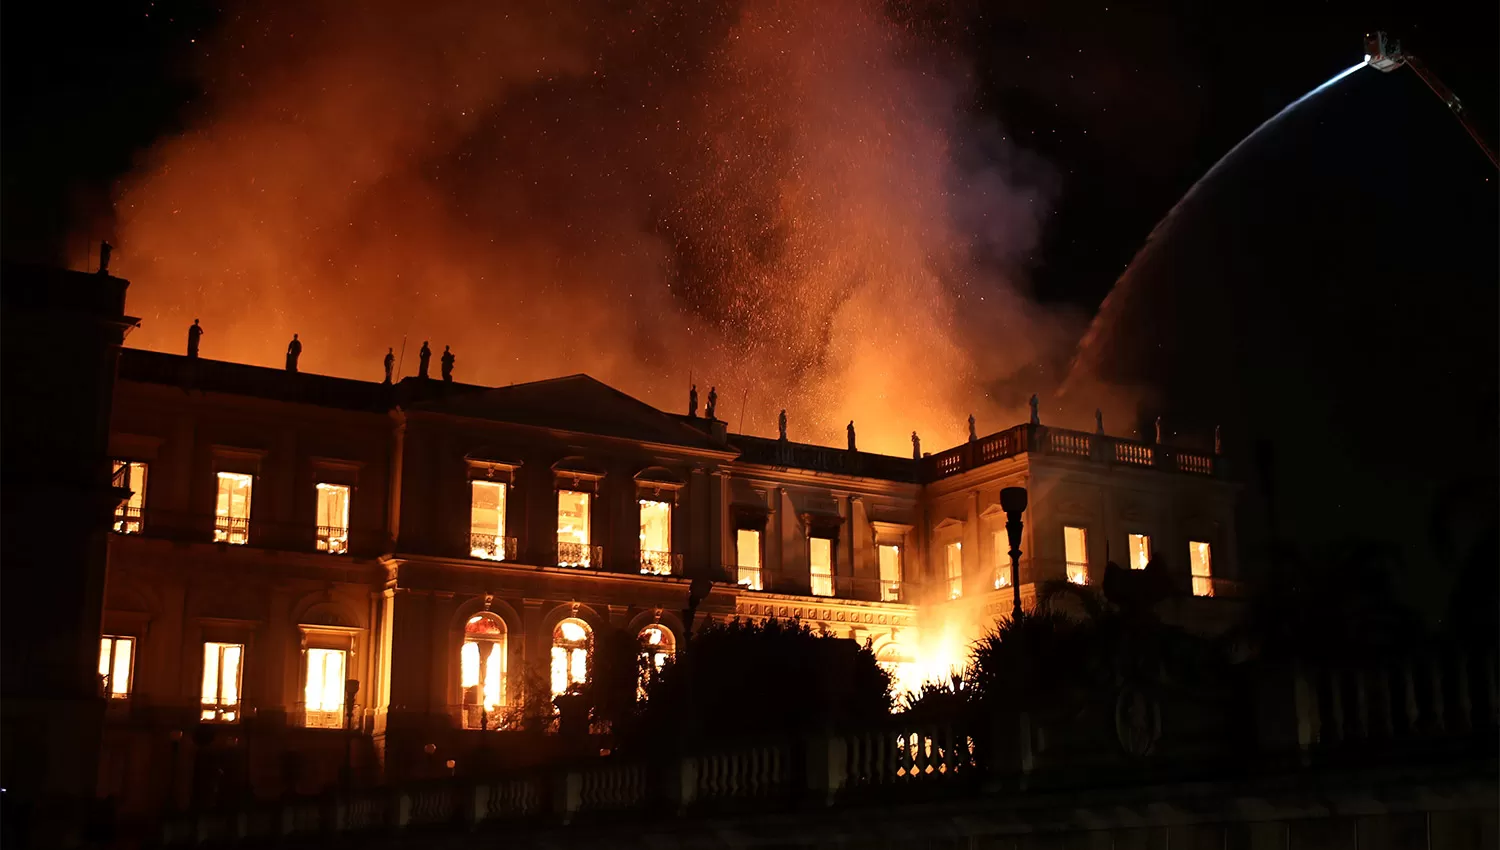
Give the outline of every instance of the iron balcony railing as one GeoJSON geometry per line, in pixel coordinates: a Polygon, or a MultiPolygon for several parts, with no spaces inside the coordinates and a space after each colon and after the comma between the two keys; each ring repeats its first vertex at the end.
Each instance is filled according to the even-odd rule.
{"type": "Polygon", "coordinates": [[[581,543],[559,541],[557,545],[557,566],[582,568],[602,569],[604,562],[604,546],[581,543]]]}
{"type": "Polygon", "coordinates": [[[316,547],[318,551],[333,554],[348,554],[349,532],[348,527],[318,526],[317,531],[316,547]]]}
{"type": "Polygon", "coordinates": [[[642,574],[655,575],[683,575],[683,555],[664,551],[640,550],[640,570],[642,574]]]}
{"type": "Polygon", "coordinates": [[[517,556],[517,538],[472,532],[469,535],[469,556],[482,560],[505,561],[514,561],[517,556]]]}
{"type": "Polygon", "coordinates": [[[764,570],[758,567],[749,567],[734,565],[725,565],[724,570],[725,575],[734,577],[734,581],[742,589],[753,591],[762,591],[767,589],[764,583],[764,570]]]}
{"type": "Polygon", "coordinates": [[[141,507],[125,505],[115,509],[115,520],[111,529],[116,533],[125,534],[140,534],[143,529],[143,513],[141,507]]]}
{"type": "Polygon", "coordinates": [[[914,582],[842,575],[797,577],[773,574],[762,568],[741,567],[733,564],[723,566],[725,581],[736,584],[742,590],[860,601],[911,604],[916,601],[920,585],[914,582]]]}
{"type": "Polygon", "coordinates": [[[236,545],[246,545],[249,541],[249,530],[250,524],[248,518],[215,515],[215,522],[213,538],[215,542],[236,545]]]}

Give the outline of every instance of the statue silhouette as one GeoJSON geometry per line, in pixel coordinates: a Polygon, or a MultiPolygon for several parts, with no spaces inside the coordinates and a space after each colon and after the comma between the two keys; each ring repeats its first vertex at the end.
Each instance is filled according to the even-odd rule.
{"type": "Polygon", "coordinates": [[[431,354],[428,342],[424,341],[419,352],[419,378],[426,379],[429,377],[429,369],[431,354]]]}
{"type": "Polygon", "coordinates": [[[293,340],[289,343],[286,355],[285,369],[289,372],[298,372],[298,362],[302,349],[302,345],[298,339],[298,335],[294,333],[293,340]]]}
{"type": "Polygon", "coordinates": [[[193,323],[188,330],[187,356],[190,358],[195,358],[199,357],[200,342],[203,331],[199,323],[199,320],[195,318],[193,323]]]}
{"type": "Polygon", "coordinates": [[[388,385],[392,383],[393,379],[393,369],[395,361],[395,357],[393,347],[389,347],[388,352],[383,361],[384,367],[384,383],[388,385]]]}
{"type": "Polygon", "coordinates": [[[847,427],[847,433],[848,451],[852,452],[857,451],[856,444],[856,434],[853,420],[851,420],[847,427]]]}
{"type": "Polygon", "coordinates": [[[707,405],[705,411],[706,418],[710,420],[715,420],[716,416],[716,408],[717,398],[716,387],[711,387],[707,400],[707,405]]]}
{"type": "Polygon", "coordinates": [[[445,345],[445,350],[441,358],[441,377],[444,382],[452,382],[452,374],[454,365],[456,358],[452,353],[449,346],[445,345]]]}

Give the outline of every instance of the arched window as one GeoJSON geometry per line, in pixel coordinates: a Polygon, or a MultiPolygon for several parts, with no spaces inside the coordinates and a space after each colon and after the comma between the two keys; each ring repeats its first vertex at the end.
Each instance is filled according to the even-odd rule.
{"type": "Polygon", "coordinates": [[[917,666],[902,646],[893,643],[885,645],[876,655],[876,662],[891,675],[893,693],[899,694],[910,691],[914,693],[920,690],[922,684],[917,666]]]}
{"type": "Polygon", "coordinates": [[[670,630],[658,623],[644,627],[639,634],[640,654],[641,662],[637,694],[637,699],[645,699],[645,689],[651,675],[660,672],[667,660],[675,654],[675,639],[670,630]]]}
{"type": "Polygon", "coordinates": [[[460,661],[463,721],[464,728],[477,729],[496,728],[499,724],[498,710],[505,704],[505,682],[507,661],[505,625],[499,617],[490,613],[481,613],[469,619],[466,623],[460,661]]]}
{"type": "Polygon", "coordinates": [[[569,618],[558,623],[553,632],[551,654],[551,687],[554,696],[564,694],[572,687],[584,684],[587,680],[592,641],[591,628],[578,618],[569,618]]]}

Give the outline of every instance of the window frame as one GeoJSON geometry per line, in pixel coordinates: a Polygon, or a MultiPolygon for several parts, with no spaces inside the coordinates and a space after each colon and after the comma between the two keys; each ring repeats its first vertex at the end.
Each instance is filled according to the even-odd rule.
{"type": "Polygon", "coordinates": [[[353,485],[331,481],[315,481],[315,518],[317,522],[315,529],[317,551],[333,555],[349,555],[350,517],[352,513],[352,500],[355,489],[353,485]],[[326,526],[322,524],[324,494],[334,490],[344,490],[343,503],[343,526],[326,526]],[[337,536],[331,533],[335,529],[342,531],[342,535],[337,536]],[[325,535],[325,529],[331,532],[325,535]],[[334,541],[338,541],[337,548],[334,541]]]}
{"type": "Polygon", "coordinates": [[[253,473],[239,472],[228,469],[216,469],[215,474],[216,483],[214,509],[214,542],[229,545],[248,545],[250,541],[250,532],[255,502],[254,498],[255,486],[258,476],[253,473]],[[225,494],[224,485],[225,479],[241,479],[248,483],[243,518],[233,515],[233,496],[231,491],[225,499],[227,513],[220,514],[219,501],[221,495],[225,494]],[[238,528],[242,539],[234,540],[236,528],[238,528]]]}
{"type": "Polygon", "coordinates": [[[1151,563],[1153,556],[1152,534],[1144,532],[1127,532],[1127,556],[1129,568],[1133,570],[1143,570],[1151,563]],[[1144,561],[1140,566],[1136,566],[1135,549],[1135,542],[1138,538],[1143,541],[1144,561]]]}
{"type": "Polygon", "coordinates": [[[762,591],[766,590],[765,573],[765,530],[759,527],[737,526],[735,530],[735,549],[736,585],[743,589],[754,591],[762,591]],[[755,534],[756,563],[755,567],[746,567],[741,557],[740,534],[755,534]],[[753,581],[747,583],[744,572],[747,568],[754,571],[753,581]]]}
{"type": "Polygon", "coordinates": [[[557,567],[588,568],[595,566],[592,562],[593,541],[594,537],[592,528],[595,514],[593,503],[598,494],[593,490],[587,490],[564,486],[560,484],[554,489],[554,518],[557,567]],[[562,496],[565,492],[585,496],[584,541],[563,541],[561,523],[563,514],[561,508],[562,496]],[[576,562],[565,562],[563,555],[563,545],[580,546],[580,557],[576,562]]]}
{"type": "Polygon", "coordinates": [[[467,480],[469,495],[468,552],[470,557],[482,560],[504,561],[509,559],[513,554],[506,532],[508,528],[508,513],[510,505],[512,484],[507,480],[503,481],[490,478],[479,478],[472,475],[467,480]],[[476,485],[498,488],[497,524],[492,535],[489,530],[480,530],[476,527],[474,518],[476,485]],[[493,547],[487,552],[476,544],[475,537],[493,537],[493,547]]]}
{"type": "Polygon", "coordinates": [[[1065,578],[1070,583],[1085,586],[1089,584],[1091,570],[1090,565],[1088,547],[1089,534],[1087,526],[1063,524],[1063,555],[1065,578]],[[1070,531],[1075,531],[1079,533],[1082,551],[1082,561],[1075,561],[1070,558],[1068,548],[1070,531]],[[1081,568],[1081,572],[1075,576],[1074,566],[1081,568]]]}
{"type": "Polygon", "coordinates": [[[150,468],[153,461],[128,457],[113,457],[111,470],[112,478],[119,473],[119,466],[129,467],[125,484],[132,490],[132,496],[124,502],[116,506],[113,515],[111,529],[114,533],[125,534],[142,534],[145,529],[144,517],[146,495],[149,488],[150,468]],[[135,467],[141,468],[141,483],[138,490],[133,486],[135,467]],[[135,527],[130,529],[132,522],[135,527]],[[132,509],[134,513],[133,519],[131,513],[132,509]]]}
{"type": "Polygon", "coordinates": [[[101,680],[101,688],[104,692],[105,698],[112,702],[116,700],[129,700],[133,697],[135,667],[139,652],[140,640],[138,636],[131,634],[111,634],[100,634],[101,650],[101,667],[104,663],[104,644],[109,641],[108,672],[99,674],[108,677],[107,684],[101,680]],[[118,647],[120,641],[128,642],[131,648],[126,673],[126,686],[123,692],[115,691],[115,672],[118,647]]]}
{"type": "Polygon", "coordinates": [[[943,544],[944,581],[949,600],[961,599],[964,594],[964,565],[962,540],[952,540],[943,544]],[[953,573],[954,560],[951,556],[953,552],[957,552],[957,575],[953,573]]]}
{"type": "Polygon", "coordinates": [[[563,695],[574,687],[587,684],[593,674],[594,629],[587,621],[577,616],[569,616],[561,619],[553,625],[549,642],[549,689],[554,697],[563,695]],[[577,640],[567,639],[563,634],[565,624],[577,624],[584,629],[584,638],[577,640]],[[557,690],[557,652],[560,648],[564,651],[564,688],[557,690]],[[584,675],[575,681],[574,676],[575,652],[584,652],[584,675]]]}
{"type": "Polygon", "coordinates": [[[1214,597],[1214,586],[1212,556],[1213,545],[1211,541],[1189,539],[1188,543],[1189,551],[1189,569],[1192,587],[1192,595],[1199,597],[1214,597]],[[1199,546],[1203,547],[1204,572],[1200,574],[1197,570],[1197,550],[1199,546]]]}
{"type": "Polygon", "coordinates": [[[200,723],[238,723],[243,718],[245,699],[243,690],[245,665],[248,654],[248,644],[244,641],[205,639],[201,641],[202,648],[199,681],[199,693],[200,723]],[[235,646],[239,651],[235,672],[235,699],[232,703],[223,701],[224,691],[224,650],[235,646]],[[206,698],[203,687],[207,674],[209,647],[218,647],[216,667],[216,699],[211,704],[206,698]]]}
{"type": "Polygon", "coordinates": [[[460,634],[457,679],[460,720],[462,728],[472,730],[496,730],[502,727],[510,698],[510,628],[504,617],[492,610],[479,610],[464,619],[460,634]],[[476,645],[477,679],[475,685],[465,685],[463,656],[470,644],[476,645]],[[490,671],[489,666],[497,651],[499,665],[496,702],[492,707],[486,700],[485,690],[490,671]],[[497,624],[498,634],[481,639],[470,635],[469,628],[476,620],[486,620],[497,624]],[[474,703],[467,702],[467,689],[478,686],[478,700],[474,703]],[[478,645],[485,642],[492,645],[489,656],[478,651],[478,645]]]}
{"type": "Polygon", "coordinates": [[[816,534],[812,534],[807,537],[807,561],[809,573],[809,595],[825,598],[831,598],[836,596],[836,585],[835,581],[837,554],[837,538],[816,534]],[[828,546],[828,553],[827,574],[814,572],[813,541],[823,541],[828,546]],[[819,593],[820,579],[824,580],[826,592],[819,593]]]}
{"type": "Polygon", "coordinates": [[[666,549],[646,549],[644,539],[639,544],[638,553],[641,573],[653,575],[669,575],[674,572],[673,527],[676,511],[675,499],[664,497],[658,493],[648,496],[638,492],[637,497],[637,512],[641,527],[641,535],[644,536],[644,517],[648,505],[659,505],[666,509],[666,549]]]}

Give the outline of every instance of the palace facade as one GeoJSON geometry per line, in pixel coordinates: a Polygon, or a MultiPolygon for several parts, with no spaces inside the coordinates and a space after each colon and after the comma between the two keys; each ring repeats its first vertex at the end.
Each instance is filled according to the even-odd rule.
{"type": "Polygon", "coordinates": [[[1045,580],[1098,583],[1107,558],[1136,567],[1160,558],[1189,597],[1182,616],[1210,620],[1235,576],[1234,485],[1223,478],[1214,455],[1036,424],[1020,425],[922,458],[900,458],[726,432],[722,421],[663,412],[583,375],[495,388],[412,378],[386,385],[128,349],[120,357],[109,440],[116,486],[129,493],[113,517],[99,663],[106,713],[100,787],[127,811],[188,804],[199,794],[315,792],[341,782],[463,773],[480,758],[539,759],[556,737],[529,733],[517,715],[527,699],[547,699],[586,678],[592,636],[604,628],[628,630],[657,664],[682,643],[693,577],[716,579],[697,605],[695,625],[738,618],[796,617],[818,630],[867,644],[906,686],[962,662],[966,641],[1011,608],[1013,587],[999,490],[1017,485],[1029,491],[1017,577],[1023,601],[1045,580]]]}

